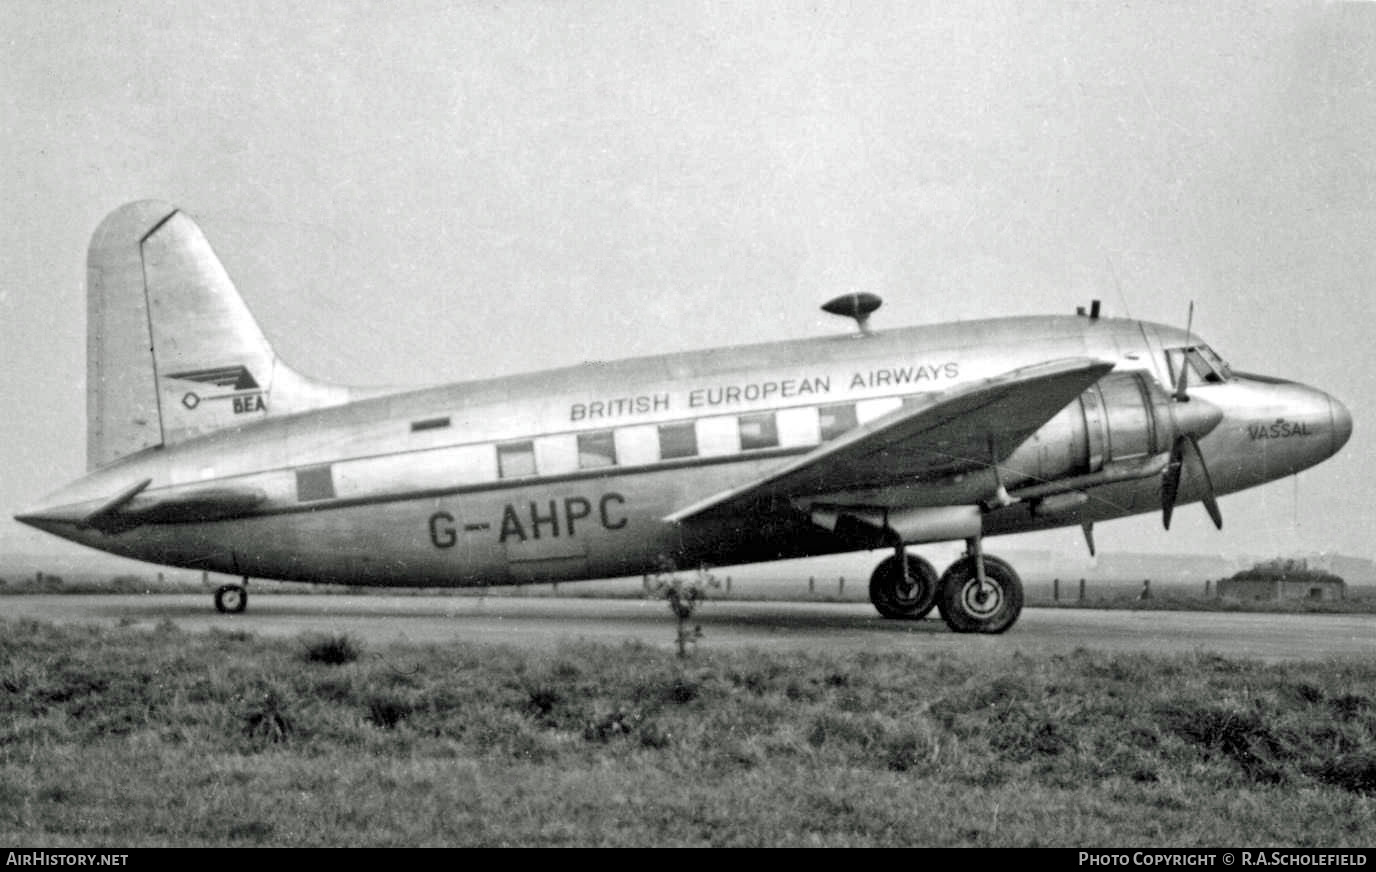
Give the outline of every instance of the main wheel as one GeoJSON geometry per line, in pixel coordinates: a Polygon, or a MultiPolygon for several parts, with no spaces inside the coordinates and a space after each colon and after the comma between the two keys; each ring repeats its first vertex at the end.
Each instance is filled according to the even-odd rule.
{"type": "Polygon", "coordinates": [[[1019,617],[1023,604],[1023,591],[1020,578],[1011,566],[1003,560],[985,555],[984,562],[986,585],[982,588],[978,581],[973,557],[964,557],[952,564],[942,576],[937,603],[941,616],[953,631],[964,633],[1002,633],[1011,627],[1019,617]]]}
{"type": "Polygon", "coordinates": [[[241,613],[245,611],[247,604],[247,591],[240,585],[223,585],[217,589],[214,595],[214,601],[217,610],[222,613],[241,613]]]}
{"type": "Polygon", "coordinates": [[[909,553],[906,557],[906,573],[896,555],[883,560],[877,567],[870,580],[869,593],[872,602],[882,617],[892,619],[920,620],[930,612],[936,602],[938,590],[938,577],[934,568],[927,560],[909,553]]]}

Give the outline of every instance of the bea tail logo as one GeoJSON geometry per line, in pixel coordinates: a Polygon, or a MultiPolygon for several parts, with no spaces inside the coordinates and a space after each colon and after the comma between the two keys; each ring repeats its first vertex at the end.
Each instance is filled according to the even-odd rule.
{"type": "Polygon", "coordinates": [[[203,401],[230,400],[235,414],[241,414],[267,411],[261,388],[246,366],[238,365],[168,374],[167,378],[200,383],[218,388],[228,388],[230,392],[211,395],[202,395],[189,391],[183,395],[181,403],[189,410],[195,410],[203,401]]]}

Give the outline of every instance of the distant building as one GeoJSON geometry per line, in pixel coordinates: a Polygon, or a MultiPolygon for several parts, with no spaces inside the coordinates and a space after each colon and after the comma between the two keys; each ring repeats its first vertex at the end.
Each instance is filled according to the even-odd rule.
{"type": "Polygon", "coordinates": [[[1218,582],[1217,595],[1222,598],[1258,600],[1307,599],[1326,601],[1345,599],[1346,585],[1344,579],[1324,570],[1311,567],[1306,559],[1278,558],[1259,563],[1218,582]]]}

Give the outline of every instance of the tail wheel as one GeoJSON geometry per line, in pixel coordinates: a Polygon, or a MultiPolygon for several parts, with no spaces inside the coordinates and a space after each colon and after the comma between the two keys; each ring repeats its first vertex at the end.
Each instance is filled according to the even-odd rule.
{"type": "Polygon", "coordinates": [[[214,598],[216,609],[222,613],[241,613],[245,611],[247,604],[247,591],[240,585],[223,585],[216,590],[214,598]]]}
{"type": "Polygon", "coordinates": [[[1011,627],[1019,617],[1023,604],[1023,592],[1021,580],[1011,565],[995,557],[986,555],[983,559],[986,583],[982,588],[977,577],[974,558],[967,556],[957,561],[942,575],[937,603],[941,616],[954,632],[1000,634],[1011,627]]]}
{"type": "Polygon", "coordinates": [[[869,590],[871,600],[881,616],[888,619],[919,620],[925,617],[936,603],[939,587],[937,574],[933,566],[923,558],[911,554],[905,555],[906,573],[896,554],[879,563],[871,578],[869,590]]]}

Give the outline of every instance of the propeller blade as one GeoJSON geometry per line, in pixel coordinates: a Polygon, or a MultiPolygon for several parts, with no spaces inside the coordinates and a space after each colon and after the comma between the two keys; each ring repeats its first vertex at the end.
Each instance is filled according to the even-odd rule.
{"type": "Polygon", "coordinates": [[[1178,437],[1173,445],[1169,462],[1163,472],[1161,487],[1163,527],[1168,531],[1173,511],[1178,496],[1182,470],[1182,461],[1183,453],[1182,442],[1186,437],[1182,435],[1178,437]]]}
{"type": "Polygon", "coordinates": [[[1164,471],[1161,486],[1163,518],[1163,525],[1168,531],[1174,507],[1178,497],[1182,473],[1186,463],[1190,464],[1193,472],[1197,471],[1203,486],[1202,500],[1208,513],[1216,528],[1222,530],[1222,519],[1211,478],[1195,437],[1189,433],[1178,436],[1172,448],[1170,461],[1164,471]]]}
{"type": "MultiPolygon", "coordinates": [[[[1187,345],[1186,349],[1181,349],[1180,370],[1177,379],[1176,389],[1173,398],[1178,401],[1185,401],[1189,399],[1187,392],[1187,376],[1189,367],[1188,348],[1192,345],[1187,345]]],[[[1194,303],[1190,301],[1187,319],[1186,342],[1190,344],[1194,303]]]]}
{"type": "Polygon", "coordinates": [[[1196,439],[1192,434],[1181,437],[1189,447],[1204,485],[1202,500],[1208,513],[1216,528],[1222,530],[1222,519],[1211,478],[1196,439]]]}

